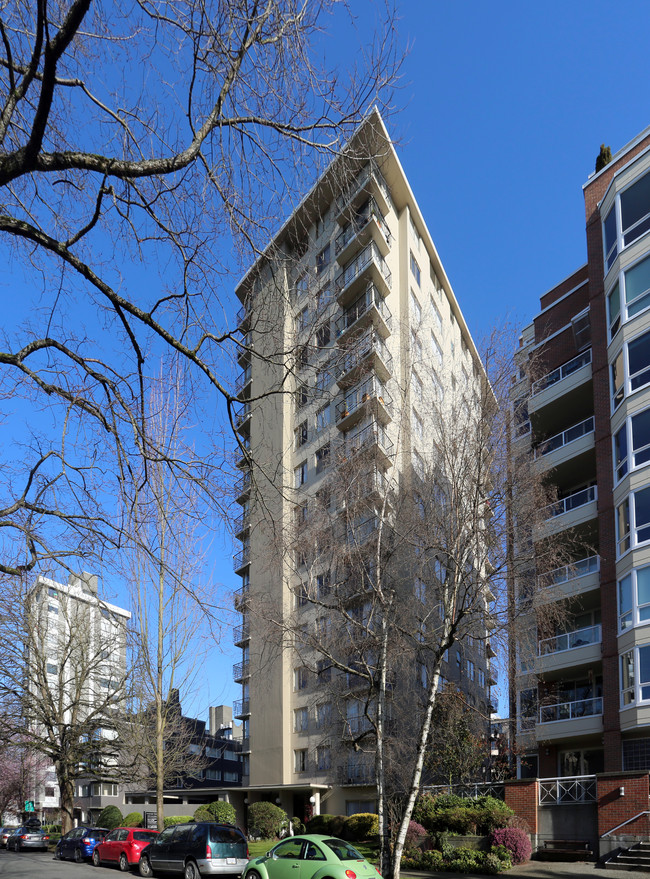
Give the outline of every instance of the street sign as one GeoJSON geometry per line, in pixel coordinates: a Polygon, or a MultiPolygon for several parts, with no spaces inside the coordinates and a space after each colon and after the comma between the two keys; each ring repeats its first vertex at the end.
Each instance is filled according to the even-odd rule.
{"type": "Polygon", "coordinates": [[[24,810],[26,812],[34,812],[35,810],[34,801],[27,800],[25,801],[24,810]]]}
{"type": "Polygon", "coordinates": [[[153,811],[143,811],[143,823],[145,828],[150,829],[157,829],[157,813],[153,811]]]}

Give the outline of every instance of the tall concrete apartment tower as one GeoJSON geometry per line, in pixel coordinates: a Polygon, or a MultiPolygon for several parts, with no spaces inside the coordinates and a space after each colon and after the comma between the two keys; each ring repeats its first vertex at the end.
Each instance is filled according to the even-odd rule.
{"type": "MultiPolygon", "coordinates": [[[[313,620],[300,595],[299,561],[284,526],[316,499],[332,511],[337,501],[323,490],[335,459],[364,450],[373,460],[366,485],[366,501],[376,496],[392,468],[418,467],[419,443],[425,443],[429,418],[426,396],[450,381],[471,385],[480,370],[478,354],[426,226],[379,114],[374,111],[355,133],[345,154],[328,168],[238,286],[237,295],[243,304],[238,321],[246,347],[239,351],[242,374],[237,388],[244,401],[236,421],[243,448],[237,492],[242,511],[235,528],[241,544],[234,566],[243,581],[235,599],[243,619],[234,636],[243,656],[234,668],[234,679],[242,685],[242,699],[235,704],[235,715],[244,723],[244,792],[250,802],[263,797],[281,803],[289,815],[303,816],[311,810],[342,814],[376,810],[373,767],[351,756],[341,758],[342,742],[331,735],[324,744],[326,704],[318,701],[319,675],[309,674],[298,660],[287,635],[266,621],[304,613],[304,625],[328,627],[328,619],[313,620]]],[[[443,671],[447,680],[456,682],[485,718],[489,718],[489,687],[494,681],[484,637],[459,642],[443,671]]],[[[377,524],[373,510],[367,504],[365,519],[356,523],[358,540],[371,536],[377,524]]],[[[315,575],[315,588],[325,593],[330,587],[328,571],[315,575]]],[[[358,728],[361,719],[348,716],[346,726],[358,728]]]]}
{"type": "MultiPolygon", "coordinates": [[[[588,262],[541,298],[541,311],[522,333],[520,355],[522,370],[513,391],[516,417],[515,443],[530,443],[538,462],[557,489],[557,501],[547,508],[546,531],[566,535],[575,559],[564,567],[551,571],[537,570],[537,598],[546,602],[566,601],[567,617],[557,631],[538,631],[534,657],[520,643],[511,693],[511,710],[517,718],[517,742],[523,751],[522,774],[545,778],[650,769],[650,129],[646,129],[584,183],[588,262]],[[526,379],[526,367],[535,360],[534,373],[526,379]]],[[[526,600],[525,588],[518,583],[518,601],[526,600]]]]}

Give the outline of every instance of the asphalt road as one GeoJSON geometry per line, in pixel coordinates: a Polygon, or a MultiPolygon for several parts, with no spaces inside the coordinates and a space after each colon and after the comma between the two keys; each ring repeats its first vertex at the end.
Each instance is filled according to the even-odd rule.
{"type": "MultiPolygon", "coordinates": [[[[0,879],[90,879],[91,875],[95,879],[115,879],[122,874],[115,868],[105,868],[95,869],[90,862],[78,864],[72,861],[57,861],[51,852],[26,851],[20,852],[7,851],[4,847],[0,852],[0,879]]],[[[138,872],[134,868],[132,875],[137,877],[138,872]]]]}

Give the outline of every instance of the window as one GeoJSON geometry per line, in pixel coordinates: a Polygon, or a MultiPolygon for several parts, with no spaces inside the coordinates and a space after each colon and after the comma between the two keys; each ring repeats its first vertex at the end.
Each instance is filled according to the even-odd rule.
{"type": "Polygon", "coordinates": [[[626,474],[650,462],[650,408],[629,418],[614,436],[614,469],[616,481],[620,481],[626,474]]]}
{"type": "Polygon", "coordinates": [[[305,306],[296,316],[297,329],[300,331],[307,329],[309,325],[309,307],[305,306]]]}
{"type": "Polygon", "coordinates": [[[414,451],[412,456],[413,460],[413,467],[416,474],[420,479],[424,479],[424,463],[422,458],[417,451],[414,451]]]}
{"type": "Polygon", "coordinates": [[[648,624],[650,620],[650,566],[633,570],[618,582],[619,617],[619,629],[623,631],[634,626],[648,624]]]}
{"type": "Polygon", "coordinates": [[[49,603],[48,608],[48,613],[50,613],[57,616],[59,611],[57,606],[49,603]]]}
{"type": "Polygon", "coordinates": [[[421,363],[423,356],[423,349],[422,344],[415,330],[411,328],[411,342],[412,358],[413,362],[421,363]]]}
{"type": "Polygon", "coordinates": [[[442,349],[439,344],[434,335],[433,331],[431,331],[430,335],[432,351],[440,367],[444,366],[443,365],[443,354],[442,349]]]}
{"type": "Polygon", "coordinates": [[[316,621],[316,636],[321,643],[327,642],[331,635],[331,617],[319,617],[316,621]]]}
{"type": "Polygon", "coordinates": [[[57,673],[58,669],[58,668],[57,664],[51,663],[47,663],[46,668],[47,674],[55,675],[57,673]]]}
{"type": "MultiPolygon", "coordinates": [[[[622,248],[626,247],[650,229],[650,174],[646,174],[622,192],[619,197],[620,203],[622,242],[622,248]]],[[[609,214],[605,221],[606,226],[609,220],[609,214]]]]}
{"type": "Polygon", "coordinates": [[[643,645],[626,652],[620,658],[621,688],[621,707],[625,707],[636,702],[645,702],[650,701],[650,645],[643,645]]]}
{"type": "Polygon", "coordinates": [[[317,330],[316,335],[316,341],[318,348],[324,348],[328,346],[330,342],[331,336],[330,325],[328,321],[320,326],[317,330]]]}
{"type": "Polygon", "coordinates": [[[442,316],[435,303],[433,299],[430,296],[430,306],[433,320],[437,330],[439,334],[442,334],[443,323],[442,322],[442,316]]]}
{"type": "Polygon", "coordinates": [[[308,442],[308,423],[305,419],[294,431],[295,443],[296,450],[308,442]]]}
{"type": "Polygon", "coordinates": [[[330,661],[323,659],[317,661],[316,665],[316,669],[319,682],[323,683],[327,683],[331,681],[332,671],[330,661]]]}
{"type": "Polygon", "coordinates": [[[329,287],[325,287],[316,293],[316,307],[319,314],[323,312],[332,299],[331,294],[329,287]]]}
{"type": "Polygon", "coordinates": [[[478,682],[480,687],[485,688],[485,673],[483,669],[480,668],[476,671],[478,671],[478,682]]]}
{"type": "Polygon", "coordinates": [[[330,412],[330,408],[329,403],[321,408],[316,412],[316,430],[320,431],[328,427],[331,422],[330,412]]]}
{"type": "Polygon", "coordinates": [[[317,762],[317,771],[328,771],[331,767],[331,754],[329,746],[318,746],[316,750],[317,762]]]}
{"type": "Polygon", "coordinates": [[[423,498],[419,494],[415,494],[414,499],[416,507],[419,516],[422,521],[425,517],[425,503],[423,498]]]}
{"type": "Polygon", "coordinates": [[[297,691],[305,689],[308,685],[308,670],[302,666],[294,669],[294,690],[297,691]]]}
{"type": "Polygon", "coordinates": [[[650,540],[650,485],[630,494],[617,508],[616,522],[617,532],[617,550],[619,556],[631,548],[646,542],[650,540]]]}
{"type": "Polygon", "coordinates": [[[410,296],[412,323],[419,325],[421,321],[422,317],[422,311],[421,306],[417,298],[411,289],[410,296]]]}
{"type": "Polygon", "coordinates": [[[416,599],[422,603],[426,603],[426,585],[422,579],[416,576],[414,584],[414,592],[416,599]]]}
{"type": "Polygon", "coordinates": [[[422,662],[417,662],[417,680],[421,687],[426,689],[428,685],[428,671],[426,665],[422,662]]]}
{"type": "Polygon", "coordinates": [[[295,402],[296,410],[298,411],[308,404],[309,400],[309,390],[307,384],[300,384],[296,390],[295,395],[295,402]]]}
{"type": "Polygon", "coordinates": [[[320,473],[329,467],[330,461],[330,443],[328,442],[316,451],[315,455],[316,465],[316,472],[320,473]]]}
{"type": "MultiPolygon", "coordinates": [[[[294,750],[294,771],[298,773],[306,772],[307,768],[307,749],[294,750]]],[[[293,856],[297,858],[299,857],[302,841],[297,844],[292,840],[288,843],[298,850],[293,856]]],[[[277,857],[288,856],[286,852],[283,856],[279,851],[279,846],[275,853],[277,857]]]]}
{"type": "Polygon", "coordinates": [[[48,596],[53,597],[58,597],[58,592],[55,588],[51,587],[48,587],[48,596]]]}
{"type": "Polygon", "coordinates": [[[316,579],[317,595],[319,599],[321,599],[329,594],[331,590],[331,576],[329,571],[317,575],[316,579]]]}
{"type": "Polygon", "coordinates": [[[322,273],[326,269],[330,262],[330,244],[328,243],[321,251],[316,258],[316,274],[318,275],[322,273]]]}
{"type": "Polygon", "coordinates": [[[308,604],[309,599],[307,586],[305,583],[301,583],[297,588],[296,586],[295,597],[296,601],[295,602],[297,608],[303,607],[308,604]]]}
{"type": "Polygon", "coordinates": [[[294,710],[294,731],[299,732],[303,732],[308,730],[308,707],[301,707],[294,710]]]}
{"type": "Polygon", "coordinates": [[[304,461],[294,468],[294,487],[297,488],[301,486],[306,482],[307,476],[307,463],[308,462],[304,461]]]}
{"type": "Polygon", "coordinates": [[[421,284],[421,277],[420,268],[416,259],[412,251],[410,251],[410,268],[414,278],[418,286],[422,285],[421,284]]]}
{"type": "Polygon", "coordinates": [[[647,332],[625,344],[618,353],[610,368],[613,405],[614,409],[618,407],[624,398],[650,383],[650,332],[647,332]]]}
{"type": "Polygon", "coordinates": [[[324,392],[330,385],[332,380],[329,368],[327,366],[317,371],[315,387],[317,391],[324,392]]]}
{"type": "Polygon", "coordinates": [[[421,401],[423,397],[423,385],[421,380],[417,374],[413,373],[412,377],[412,381],[413,395],[416,400],[421,401]]]}
{"type": "Polygon", "coordinates": [[[296,297],[300,298],[308,291],[309,285],[309,280],[307,272],[303,272],[296,280],[295,287],[296,297]]]}
{"type": "Polygon", "coordinates": [[[421,239],[416,227],[414,223],[412,214],[409,211],[409,226],[411,235],[419,251],[421,239]]]}
{"type": "Polygon", "coordinates": [[[618,253],[618,238],[616,222],[616,210],[614,205],[607,215],[603,224],[603,233],[606,271],[611,267],[618,253]]]}
{"type": "Polygon", "coordinates": [[[614,336],[621,323],[630,319],[650,306],[650,257],[646,257],[625,271],[621,272],[613,287],[607,297],[610,338],[614,336]]]}
{"type": "Polygon", "coordinates": [[[537,710],[538,700],[536,687],[520,690],[519,697],[518,729],[521,731],[533,730],[537,719],[537,710]]]}
{"type": "Polygon", "coordinates": [[[316,705],[316,724],[319,729],[327,728],[331,724],[332,712],[332,708],[331,703],[327,702],[316,705]]]}
{"type": "Polygon", "coordinates": [[[468,677],[471,681],[475,681],[475,666],[473,661],[469,660],[467,662],[467,673],[468,677]]]}

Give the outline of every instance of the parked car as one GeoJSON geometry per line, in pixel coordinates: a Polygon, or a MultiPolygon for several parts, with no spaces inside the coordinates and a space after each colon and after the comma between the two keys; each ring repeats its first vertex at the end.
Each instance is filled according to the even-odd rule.
{"type": "Polygon", "coordinates": [[[106,829],[83,825],[72,829],[58,840],[55,851],[55,858],[60,859],[73,859],[78,862],[91,857],[96,846],[110,831],[106,829]]]}
{"type": "Polygon", "coordinates": [[[159,872],[183,874],[184,879],[199,879],[199,876],[232,875],[239,876],[246,865],[249,855],[246,837],[238,828],[230,825],[213,822],[198,822],[177,825],[163,830],[154,842],[143,850],[139,862],[139,871],[141,876],[150,877],[159,872]]]}
{"type": "Polygon", "coordinates": [[[142,850],[153,842],[160,833],[156,830],[137,828],[117,828],[108,833],[105,837],[95,848],[92,855],[92,862],[97,868],[101,865],[113,863],[118,865],[121,871],[127,872],[131,866],[138,864],[142,850]]]}
{"type": "Polygon", "coordinates": [[[0,828],[0,846],[6,846],[8,837],[17,829],[17,825],[7,825],[0,828]]]}
{"type": "Polygon", "coordinates": [[[302,879],[318,879],[325,877],[332,879],[377,879],[378,870],[372,865],[349,843],[326,835],[310,834],[309,835],[290,837],[281,841],[262,857],[251,859],[243,872],[242,879],[286,879],[290,876],[298,876],[302,879]]]}
{"type": "Polygon", "coordinates": [[[30,827],[25,825],[21,825],[7,838],[7,849],[19,852],[25,849],[36,849],[46,851],[49,844],[49,835],[42,830],[35,827],[30,827]]]}

